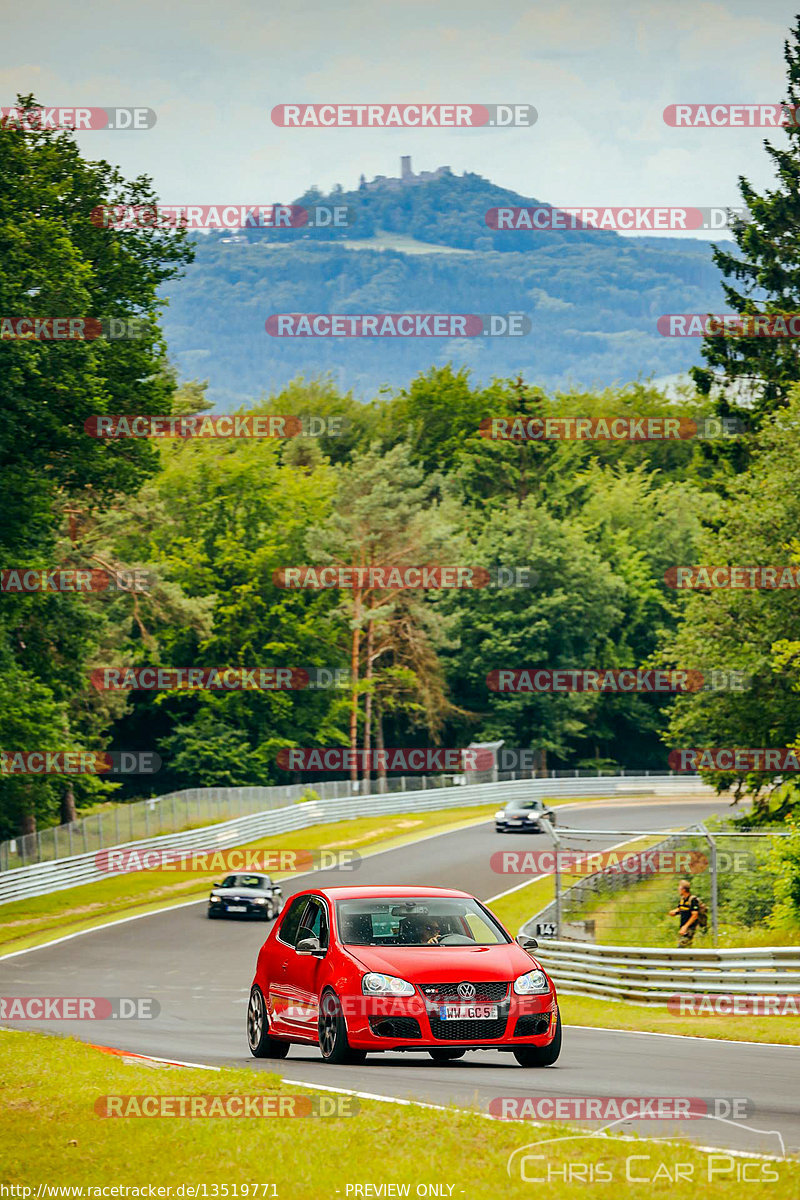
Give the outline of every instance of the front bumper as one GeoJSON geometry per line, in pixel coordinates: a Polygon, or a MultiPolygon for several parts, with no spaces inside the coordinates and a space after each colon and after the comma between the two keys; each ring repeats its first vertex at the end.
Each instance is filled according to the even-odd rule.
{"type": "Polygon", "coordinates": [[[528,832],[541,833],[543,830],[539,820],[531,821],[526,820],[519,823],[506,821],[502,821],[495,819],[495,824],[496,832],[512,832],[523,833],[528,832]]]}
{"type": "MultiPolygon", "coordinates": [[[[269,901],[265,904],[257,904],[243,899],[232,901],[223,901],[218,904],[208,904],[208,911],[218,916],[245,917],[255,916],[264,917],[269,908],[269,901]]],[[[277,900],[272,900],[273,907],[277,907],[277,900]]]]}
{"type": "Polygon", "coordinates": [[[522,997],[512,992],[496,1004],[498,1014],[496,1019],[444,1021],[439,1018],[439,1004],[421,995],[405,998],[358,997],[358,1003],[350,1006],[343,1002],[348,1041],[355,1048],[374,1051],[387,1050],[448,1048],[499,1049],[511,1050],[520,1045],[546,1046],[555,1036],[558,1007],[555,991],[539,995],[522,997]]]}

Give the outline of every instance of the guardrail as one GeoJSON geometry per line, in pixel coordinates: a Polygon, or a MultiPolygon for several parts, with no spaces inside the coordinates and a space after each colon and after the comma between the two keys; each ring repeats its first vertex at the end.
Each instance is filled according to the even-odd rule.
{"type": "MultiPolygon", "coordinates": [[[[270,834],[278,834],[361,816],[441,809],[495,803],[499,805],[519,797],[613,796],[630,794],[632,787],[641,794],[678,797],[705,791],[714,794],[694,776],[603,776],[595,778],[527,779],[510,778],[492,783],[478,783],[456,787],[427,788],[422,792],[378,794],[296,803],[280,808],[173,834],[117,843],[127,847],[215,851],[244,844],[270,834]]],[[[0,904],[68,888],[108,878],[108,873],[97,864],[97,850],[56,860],[19,867],[0,873],[0,904]]]]}
{"type": "MultiPolygon", "coordinates": [[[[51,861],[160,835],[178,832],[300,802],[306,793],[313,791],[321,799],[340,799],[364,794],[364,781],[354,786],[348,778],[307,783],[259,786],[193,788],[123,804],[116,804],[67,824],[50,827],[0,842],[0,872],[35,863],[51,861]]],[[[495,770],[480,773],[402,776],[389,776],[375,783],[377,795],[535,777],[533,771],[501,773],[495,770]]],[[[570,771],[550,771],[549,779],[610,777],[626,779],[626,771],[605,772],[574,769],[570,771]]]]}
{"type": "Polygon", "coordinates": [[[664,1004],[670,996],[704,994],[771,995],[800,992],[800,947],[775,947],[720,950],[643,948],[585,944],[549,939],[540,943],[535,955],[553,979],[559,991],[569,994],[601,996],[647,1004],[664,1004]]]}

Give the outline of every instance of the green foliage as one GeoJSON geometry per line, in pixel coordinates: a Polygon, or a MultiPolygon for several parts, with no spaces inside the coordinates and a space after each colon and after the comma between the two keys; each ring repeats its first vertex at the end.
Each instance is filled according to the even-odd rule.
{"type": "MultiPolygon", "coordinates": [[[[778,185],[760,195],[744,176],[739,178],[739,193],[752,218],[748,223],[738,223],[734,229],[736,248],[714,247],[714,261],[724,276],[723,289],[728,310],[740,314],[797,312],[800,307],[800,239],[800,128],[791,121],[783,128],[788,141],[782,149],[765,141],[764,146],[772,164],[778,185]]],[[[701,350],[708,366],[691,371],[701,392],[716,392],[720,414],[734,414],[755,429],[769,413],[786,404],[792,385],[800,381],[800,370],[795,339],[778,337],[714,336],[705,338],[701,350]]],[[[785,104],[794,110],[800,105],[800,18],[796,18],[784,51],[787,73],[785,104]]]]}

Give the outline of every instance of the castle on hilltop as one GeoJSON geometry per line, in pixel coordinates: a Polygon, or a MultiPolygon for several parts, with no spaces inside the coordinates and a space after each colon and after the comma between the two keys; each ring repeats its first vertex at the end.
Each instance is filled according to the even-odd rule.
{"type": "Polygon", "coordinates": [[[359,186],[361,190],[372,190],[380,187],[397,189],[435,180],[452,173],[450,166],[442,166],[433,171],[425,171],[415,174],[411,168],[411,156],[402,156],[400,161],[401,165],[401,173],[399,177],[387,177],[380,174],[368,183],[365,176],[361,174],[359,186]]]}

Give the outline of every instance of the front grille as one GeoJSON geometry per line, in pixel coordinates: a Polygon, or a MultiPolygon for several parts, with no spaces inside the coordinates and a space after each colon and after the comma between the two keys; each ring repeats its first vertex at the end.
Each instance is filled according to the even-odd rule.
{"type": "Polygon", "coordinates": [[[431,1013],[429,1017],[432,1034],[436,1038],[442,1040],[496,1040],[504,1036],[508,1017],[507,1011],[503,1010],[497,1020],[453,1020],[443,1021],[431,1013]]]}
{"type": "Polygon", "coordinates": [[[421,990],[428,1000],[439,1002],[453,1001],[463,1003],[498,1002],[506,998],[510,986],[508,982],[496,981],[472,983],[476,990],[474,997],[462,998],[459,994],[458,989],[460,981],[450,983],[436,983],[421,985],[421,990]]]}
{"type": "Polygon", "coordinates": [[[542,1014],[530,1014],[519,1017],[516,1023],[513,1036],[525,1036],[540,1035],[546,1033],[549,1027],[550,1019],[549,1013],[542,1014]]]}
{"type": "Polygon", "coordinates": [[[402,1016],[390,1017],[381,1017],[369,1016],[369,1022],[371,1030],[376,1036],[412,1039],[418,1039],[422,1037],[419,1023],[415,1018],[402,1016]]]}

